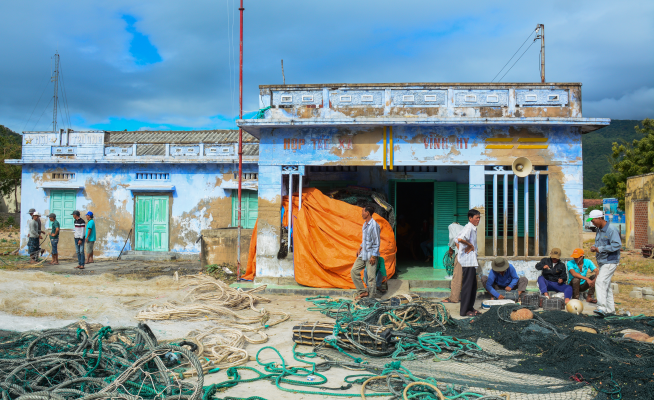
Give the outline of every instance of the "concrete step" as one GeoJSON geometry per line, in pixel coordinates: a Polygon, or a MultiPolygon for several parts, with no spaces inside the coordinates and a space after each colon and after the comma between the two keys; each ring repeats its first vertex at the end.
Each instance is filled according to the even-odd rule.
{"type": "Polygon", "coordinates": [[[128,251],[121,254],[120,260],[125,261],[168,261],[177,259],[177,254],[173,252],[142,251],[128,251]]]}

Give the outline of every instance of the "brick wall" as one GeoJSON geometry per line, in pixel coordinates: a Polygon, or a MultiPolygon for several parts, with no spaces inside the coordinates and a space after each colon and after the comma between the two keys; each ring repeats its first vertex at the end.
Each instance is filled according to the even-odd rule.
{"type": "Polygon", "coordinates": [[[648,201],[634,201],[634,225],[635,247],[636,249],[640,249],[648,243],[648,201]]]}

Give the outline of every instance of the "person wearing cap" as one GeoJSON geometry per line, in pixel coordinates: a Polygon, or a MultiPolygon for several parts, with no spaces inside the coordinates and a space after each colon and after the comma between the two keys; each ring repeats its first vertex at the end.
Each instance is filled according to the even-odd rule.
{"type": "Polygon", "coordinates": [[[78,264],[77,269],[84,269],[85,261],[84,249],[85,237],[85,227],[86,223],[80,216],[80,212],[76,210],[71,214],[74,218],[74,238],[76,251],[78,259],[78,264]]]}
{"type": "Polygon", "coordinates": [[[88,222],[86,226],[86,264],[93,263],[93,251],[94,245],[96,238],[96,231],[93,212],[89,211],[86,214],[86,218],[88,222]]]}
{"type": "Polygon", "coordinates": [[[617,228],[605,220],[604,213],[599,210],[591,211],[587,220],[597,227],[595,243],[590,250],[596,254],[596,259],[599,269],[597,276],[595,285],[597,300],[597,308],[595,312],[601,314],[610,314],[615,313],[615,308],[611,280],[614,273],[620,260],[620,252],[622,248],[622,244],[620,233],[617,228]]]}
{"type": "Polygon", "coordinates": [[[482,274],[481,281],[483,286],[493,299],[504,299],[505,297],[497,292],[497,290],[505,290],[508,292],[512,290],[517,290],[519,296],[525,291],[528,284],[528,279],[525,277],[519,277],[513,265],[512,265],[502,257],[499,257],[492,261],[492,268],[488,276],[482,274]]]}
{"type": "Polygon", "coordinates": [[[30,211],[31,219],[28,223],[28,250],[31,258],[30,263],[34,263],[38,262],[39,252],[39,239],[41,239],[39,226],[39,222],[40,214],[32,209],[30,211]]]}
{"type": "Polygon", "coordinates": [[[51,233],[49,234],[51,243],[51,249],[52,260],[49,264],[55,265],[59,265],[58,258],[58,249],[57,249],[59,238],[60,227],[60,223],[56,219],[56,214],[50,212],[49,217],[51,228],[51,233]]]}
{"type": "Polygon", "coordinates": [[[593,296],[595,292],[596,276],[596,267],[592,261],[585,258],[583,249],[575,248],[571,256],[573,260],[568,261],[567,266],[569,277],[568,283],[573,289],[573,298],[578,299],[581,292],[588,291],[588,296],[585,300],[590,303],[597,303],[597,300],[593,299],[593,296]]]}
{"type": "Polygon", "coordinates": [[[561,250],[558,248],[553,248],[550,253],[550,257],[544,258],[535,266],[537,270],[542,271],[542,274],[537,281],[541,294],[549,298],[548,291],[561,292],[565,294],[565,303],[567,304],[572,297],[573,291],[572,287],[567,284],[568,279],[565,265],[561,261],[561,250]]]}
{"type": "MultiPolygon", "coordinates": [[[[46,233],[42,230],[40,215],[39,213],[39,218],[36,219],[38,227],[39,238],[41,238],[41,235],[46,233]]],[[[32,220],[33,216],[36,211],[34,208],[30,208],[28,212],[30,216],[30,220],[32,220]]],[[[40,244],[38,240],[37,242],[37,246],[35,252],[40,252],[40,254],[43,254],[43,250],[40,249],[40,244]]],[[[29,220],[28,223],[29,225],[29,220]]]]}

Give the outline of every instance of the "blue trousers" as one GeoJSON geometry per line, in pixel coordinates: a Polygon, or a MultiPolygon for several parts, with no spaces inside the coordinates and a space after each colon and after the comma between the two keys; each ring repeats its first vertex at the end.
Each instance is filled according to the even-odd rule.
{"type": "Polygon", "coordinates": [[[75,246],[78,259],[78,265],[83,266],[84,266],[85,262],[84,245],[84,240],[82,239],[77,239],[76,237],[75,242],[75,246]],[[81,246],[79,243],[81,240],[81,246]]]}
{"type": "Polygon", "coordinates": [[[573,290],[572,286],[565,284],[560,284],[557,282],[548,281],[541,275],[537,281],[541,294],[543,294],[548,291],[563,292],[566,299],[572,299],[573,290]]]}

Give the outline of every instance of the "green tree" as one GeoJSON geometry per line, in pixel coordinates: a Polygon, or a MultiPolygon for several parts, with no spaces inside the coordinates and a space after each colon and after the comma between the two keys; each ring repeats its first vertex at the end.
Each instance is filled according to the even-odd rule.
{"type": "Polygon", "coordinates": [[[6,164],[4,160],[11,159],[20,159],[22,152],[22,140],[20,135],[5,127],[0,125],[0,154],[0,194],[7,196],[13,192],[16,205],[18,205],[17,190],[21,183],[21,167],[16,165],[6,164]]]}
{"type": "Polygon", "coordinates": [[[619,144],[614,142],[612,148],[612,172],[605,175],[602,179],[604,186],[601,190],[602,195],[606,197],[614,197],[619,199],[619,208],[625,210],[625,205],[626,183],[628,177],[654,172],[654,120],[650,119],[645,119],[642,123],[642,128],[636,125],[635,130],[644,137],[638,140],[634,140],[631,145],[626,143],[619,144]]]}
{"type": "Polygon", "coordinates": [[[583,198],[586,199],[600,199],[602,198],[599,192],[594,191],[590,190],[583,190],[583,198]]]}

